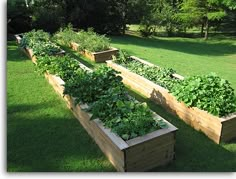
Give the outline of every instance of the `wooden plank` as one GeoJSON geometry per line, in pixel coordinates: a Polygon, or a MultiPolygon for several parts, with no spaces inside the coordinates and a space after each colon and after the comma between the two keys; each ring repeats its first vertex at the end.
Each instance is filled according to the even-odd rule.
{"type": "Polygon", "coordinates": [[[71,41],[70,46],[73,50],[80,52],[79,53],[92,61],[97,62],[105,62],[106,60],[110,60],[112,59],[112,55],[116,55],[118,53],[118,49],[113,47],[110,47],[110,49],[98,52],[89,52],[88,50],[80,51],[78,50],[79,44],[75,43],[76,42],[72,42],[71,41]]]}
{"type": "Polygon", "coordinates": [[[87,50],[85,50],[84,55],[91,60],[97,62],[105,62],[106,60],[110,60],[112,59],[112,55],[116,55],[118,51],[118,49],[112,48],[110,49],[105,51],[97,52],[90,52],[87,50]]]}
{"type": "Polygon", "coordinates": [[[15,35],[14,35],[16,39],[16,43],[19,44],[20,44],[22,37],[21,39],[21,34],[17,34],[15,35]]]}
{"type": "Polygon", "coordinates": [[[130,147],[127,149],[126,150],[126,154],[130,156],[128,157],[136,157],[137,153],[149,148],[156,145],[160,146],[167,143],[175,141],[175,133],[174,131],[172,132],[163,134],[157,137],[149,139],[150,140],[142,141],[142,143],[136,143],[136,140],[135,143],[132,139],[129,141],[127,141],[127,143],[130,147]]]}
{"type": "Polygon", "coordinates": [[[86,130],[95,141],[100,148],[107,157],[112,164],[120,171],[123,171],[124,169],[124,155],[123,151],[119,150],[116,149],[117,146],[110,140],[109,136],[108,136],[101,130],[99,125],[97,125],[94,121],[90,120],[90,116],[85,112],[81,109],[79,105],[78,105],[74,108],[73,112],[74,110],[75,115],[80,122],[86,130]]]}
{"type": "MultiPolygon", "coordinates": [[[[126,162],[127,166],[130,164],[137,163],[135,164],[140,163],[140,165],[144,165],[144,162],[140,162],[138,161],[150,160],[153,158],[155,158],[161,155],[165,155],[166,156],[167,154],[171,156],[173,156],[175,152],[174,153],[175,140],[171,141],[167,141],[166,143],[164,140],[162,144],[158,143],[157,144],[152,146],[151,145],[149,146],[153,148],[147,148],[143,147],[142,150],[137,151],[133,148],[128,152],[126,154],[126,162]],[[131,154],[133,155],[128,155],[131,154]]],[[[127,149],[126,151],[128,151],[127,149]]]]}
{"type": "MultiPolygon", "coordinates": [[[[171,142],[166,142],[165,145],[158,146],[156,145],[152,146],[152,148],[143,148],[143,150],[138,152],[138,151],[133,150],[133,153],[134,151],[136,155],[130,156],[125,159],[127,159],[126,161],[127,167],[130,165],[135,164],[133,163],[138,164],[143,166],[144,164],[144,160],[150,160],[153,158],[155,158],[157,162],[161,162],[159,158],[157,161],[157,157],[162,155],[167,156],[171,156],[170,160],[174,159],[172,158],[175,153],[174,150],[175,141],[169,141],[171,142]],[[143,162],[138,162],[141,161],[143,162]]],[[[128,156],[128,154],[125,155],[128,156]]],[[[165,157],[167,158],[169,157],[165,157]]]]}
{"type": "Polygon", "coordinates": [[[223,121],[222,124],[221,141],[226,141],[226,142],[231,140],[235,138],[236,134],[236,114],[234,114],[225,118],[228,120],[223,121]]]}
{"type": "Polygon", "coordinates": [[[141,145],[136,145],[125,150],[126,156],[126,166],[127,171],[144,171],[148,169],[162,165],[162,163],[164,163],[172,161],[174,157],[175,136],[174,132],[170,134],[167,134],[158,138],[148,141],[145,142],[141,145]]]}
{"type": "Polygon", "coordinates": [[[103,123],[98,119],[94,119],[93,121],[97,124],[95,125],[98,125],[103,132],[112,140],[110,141],[113,141],[120,150],[123,150],[129,147],[129,145],[125,142],[124,141],[124,140],[115,134],[111,132],[111,130],[104,127],[103,123]]]}

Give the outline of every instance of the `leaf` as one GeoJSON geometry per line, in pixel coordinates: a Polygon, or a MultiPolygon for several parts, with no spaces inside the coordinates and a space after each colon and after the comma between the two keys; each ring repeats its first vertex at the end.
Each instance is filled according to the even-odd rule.
{"type": "Polygon", "coordinates": [[[128,140],[130,136],[127,134],[123,134],[122,137],[124,140],[128,140]]]}

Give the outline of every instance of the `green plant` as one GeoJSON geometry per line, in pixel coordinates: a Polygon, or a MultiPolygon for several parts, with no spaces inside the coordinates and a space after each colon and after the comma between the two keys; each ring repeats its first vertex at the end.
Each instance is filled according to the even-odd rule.
{"type": "Polygon", "coordinates": [[[117,72],[111,69],[104,66],[102,66],[93,72],[84,72],[84,75],[78,76],[73,79],[66,81],[64,94],[68,94],[72,96],[77,98],[77,102],[87,103],[91,103],[98,100],[102,94],[105,94],[108,89],[114,87],[118,85],[122,85],[121,80],[123,79],[119,76],[116,76],[117,72]]]}
{"type": "Polygon", "coordinates": [[[113,54],[112,59],[112,60],[119,64],[125,64],[129,62],[130,59],[131,61],[130,56],[127,52],[123,50],[119,50],[118,54],[116,55],[118,56],[114,56],[113,54]]]}
{"type": "Polygon", "coordinates": [[[53,43],[49,41],[47,42],[42,41],[38,41],[34,43],[31,48],[33,50],[33,54],[36,56],[54,55],[60,52],[61,51],[60,47],[53,43]]]}
{"type": "Polygon", "coordinates": [[[73,30],[72,26],[69,24],[65,29],[61,28],[59,32],[58,32],[54,35],[54,39],[59,43],[64,44],[70,46],[70,42],[74,42],[79,44],[78,49],[79,51],[83,51],[86,50],[90,52],[95,52],[107,50],[110,48],[110,39],[106,37],[104,36],[106,35],[98,35],[98,34],[94,32],[92,28],[88,29],[88,31],[81,30],[81,31],[77,33],[74,31],[73,30]]]}
{"type": "Polygon", "coordinates": [[[194,76],[187,78],[180,83],[175,86],[171,89],[172,94],[176,97],[178,101],[183,101],[187,106],[192,107],[197,107],[200,109],[207,111],[212,114],[221,117],[236,111],[236,100],[235,96],[234,91],[230,84],[227,80],[222,79],[218,76],[213,73],[208,75],[200,75],[194,76]]]}
{"type": "Polygon", "coordinates": [[[65,45],[70,46],[70,43],[74,41],[74,40],[78,38],[78,34],[73,30],[72,24],[68,24],[68,26],[64,28],[60,28],[60,30],[54,34],[53,39],[59,43],[65,45]]]}
{"type": "Polygon", "coordinates": [[[76,103],[87,103],[90,107],[86,110],[92,113],[91,119],[99,118],[103,121],[104,125],[109,128],[120,136],[125,140],[139,136],[150,132],[157,129],[162,128],[167,126],[165,122],[159,120],[159,122],[153,119],[152,114],[150,110],[147,106],[142,105],[129,96],[121,80],[123,79],[119,76],[118,77],[116,72],[110,68],[101,66],[93,72],[85,72],[84,74],[77,77],[72,80],[70,78],[65,84],[65,89],[64,94],[68,94],[76,98],[76,103]]]}
{"type": "Polygon", "coordinates": [[[113,60],[117,63],[123,66],[133,72],[138,74],[163,87],[169,90],[176,84],[179,83],[180,80],[176,78],[172,77],[175,72],[173,69],[169,68],[163,68],[155,66],[150,66],[146,64],[140,62],[129,57],[127,53],[125,52],[120,51],[118,57],[113,56],[113,60]]]}
{"type": "Polygon", "coordinates": [[[109,49],[110,45],[110,39],[106,37],[104,36],[106,35],[99,35],[96,33],[91,29],[86,32],[82,30],[78,33],[77,39],[74,41],[77,42],[79,45],[79,50],[84,51],[82,50],[87,50],[91,52],[95,52],[102,51],[109,49]]]}
{"type": "Polygon", "coordinates": [[[61,51],[60,47],[50,41],[50,36],[48,33],[41,30],[32,30],[32,31],[25,33],[24,33],[20,43],[20,47],[24,48],[28,48],[32,49],[35,56],[54,55],[61,51]]]}
{"type": "Polygon", "coordinates": [[[31,48],[36,44],[34,43],[38,43],[40,40],[40,42],[44,42],[49,41],[50,37],[50,35],[46,32],[45,32],[42,30],[37,30],[37,32],[34,28],[32,31],[24,33],[20,43],[20,47],[25,48],[31,48]]]}
{"type": "Polygon", "coordinates": [[[50,74],[54,74],[60,76],[64,81],[71,80],[76,77],[80,75],[82,73],[84,73],[84,70],[82,70],[77,60],[73,58],[68,55],[62,56],[51,56],[45,55],[47,56],[41,56],[37,58],[37,71],[40,73],[45,73],[47,70],[50,74]]]}
{"type": "Polygon", "coordinates": [[[86,110],[93,113],[91,119],[100,118],[103,122],[105,127],[109,127],[114,132],[126,140],[145,134],[165,126],[165,122],[161,121],[158,122],[153,119],[151,110],[148,107],[141,104],[129,96],[127,92],[120,76],[118,76],[116,71],[105,66],[101,66],[92,72],[81,69],[79,63],[75,60],[67,56],[57,58],[52,56],[41,56],[38,60],[38,71],[42,73],[48,71],[61,77],[65,81],[65,85],[64,93],[76,98],[76,104],[81,103],[88,103],[89,108],[86,110]]]}
{"type": "Polygon", "coordinates": [[[125,140],[137,137],[137,136],[141,136],[158,129],[167,127],[166,123],[160,119],[154,121],[152,113],[145,103],[139,103],[129,96],[122,86],[117,86],[117,87],[109,89],[105,95],[101,96],[99,100],[92,104],[89,111],[93,114],[92,118],[100,118],[103,122],[106,127],[111,128],[112,131],[116,133],[120,136],[125,140]]]}

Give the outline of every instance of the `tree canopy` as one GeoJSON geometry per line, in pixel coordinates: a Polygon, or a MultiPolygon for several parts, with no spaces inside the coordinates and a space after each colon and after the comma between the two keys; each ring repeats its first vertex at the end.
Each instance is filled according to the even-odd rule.
{"type": "Polygon", "coordinates": [[[236,24],[236,0],[145,0],[147,1],[139,0],[12,0],[7,2],[8,32],[13,33],[23,32],[33,28],[40,29],[50,32],[55,32],[61,27],[65,26],[70,23],[76,28],[86,29],[92,26],[97,33],[119,34],[125,32],[127,24],[141,24],[141,28],[140,30],[145,37],[154,33],[157,28],[164,28],[168,35],[170,35],[174,32],[185,32],[187,28],[197,27],[201,27],[202,36],[205,30],[205,37],[207,40],[209,29],[213,27],[227,29],[227,27],[234,28],[231,24],[236,24]],[[18,25],[23,23],[24,25],[18,25]]]}

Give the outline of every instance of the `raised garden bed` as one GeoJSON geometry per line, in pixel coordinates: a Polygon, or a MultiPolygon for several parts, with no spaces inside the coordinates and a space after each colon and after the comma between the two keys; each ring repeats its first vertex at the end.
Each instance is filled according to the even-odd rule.
{"type": "MultiPolygon", "coordinates": [[[[102,122],[99,119],[91,120],[90,119],[92,115],[84,110],[88,107],[86,104],[82,105],[75,105],[75,99],[69,96],[63,94],[65,82],[58,76],[52,75],[47,72],[44,76],[53,87],[56,92],[66,101],[68,108],[70,108],[74,115],[79,121],[94,140],[103,152],[118,171],[126,172],[131,171],[146,171],[155,167],[165,165],[169,163],[174,159],[175,153],[175,141],[177,128],[157,114],[153,113],[153,118],[160,118],[164,120],[167,124],[167,128],[157,130],[140,137],[138,137],[125,141],[120,137],[115,134],[108,129],[104,127],[102,122]]],[[[91,70],[85,66],[81,64],[79,65],[86,70],[91,70]]]]}
{"type": "MultiPolygon", "coordinates": [[[[64,84],[63,80],[56,76],[47,73],[45,76],[58,94],[64,98],[67,103],[67,105],[72,111],[74,115],[80,122],[89,134],[95,141],[110,161],[118,171],[145,171],[151,169],[155,167],[164,165],[170,162],[174,159],[175,151],[174,153],[175,139],[177,128],[162,118],[167,124],[168,124],[168,128],[158,130],[140,137],[136,137],[136,138],[125,141],[121,138],[115,134],[110,131],[110,129],[105,128],[102,123],[99,119],[91,120],[90,119],[92,115],[84,110],[87,108],[87,105],[75,105],[75,100],[67,95],[63,96],[63,91],[64,89],[62,85],[64,84]]],[[[154,114],[155,117],[161,118],[158,114],[154,114]]]]}
{"type": "MultiPolygon", "coordinates": [[[[28,48],[21,48],[21,50],[34,62],[32,63],[36,63],[37,60],[35,55],[34,54],[32,49],[28,48]]],[[[20,44],[21,40],[23,36],[22,34],[16,34],[15,36],[17,44],[20,44]]],[[[55,54],[56,55],[65,55],[65,51],[61,49],[60,52],[55,54]]]]}
{"type": "Polygon", "coordinates": [[[112,55],[116,55],[118,53],[118,49],[113,47],[112,47],[108,50],[103,51],[99,52],[89,52],[88,50],[80,51],[78,49],[79,44],[75,43],[76,42],[71,42],[70,45],[73,50],[78,51],[78,52],[86,57],[91,60],[95,62],[104,62],[108,60],[111,60],[112,59],[112,55]]]}
{"type": "MultiPolygon", "coordinates": [[[[178,102],[176,98],[168,92],[168,90],[152,82],[141,76],[134,73],[120,65],[111,61],[107,61],[107,65],[117,71],[121,72],[120,76],[122,76],[124,83],[134,90],[149,98],[153,101],[163,106],[172,113],[177,116],[195,129],[201,131],[205,134],[211,139],[218,144],[221,142],[226,142],[236,137],[236,115],[234,112],[226,117],[217,117],[205,111],[199,109],[195,107],[188,107],[182,102],[178,102]]],[[[132,59],[137,60],[148,65],[154,65],[136,57],[131,56],[132,59]]],[[[175,73],[173,76],[175,78],[183,79],[183,77],[175,73]]]]}

